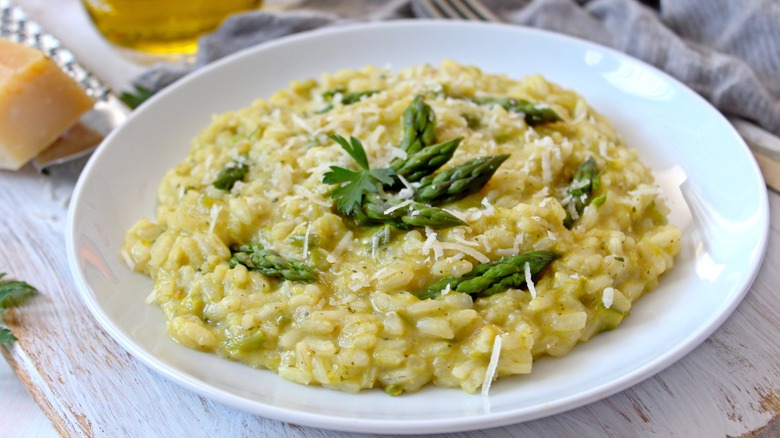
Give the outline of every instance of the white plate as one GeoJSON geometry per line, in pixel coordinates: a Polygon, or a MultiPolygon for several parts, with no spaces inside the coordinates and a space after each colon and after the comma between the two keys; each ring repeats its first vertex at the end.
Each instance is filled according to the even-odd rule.
{"type": "Polygon", "coordinates": [[[475,429],[509,424],[551,415],[606,397],[655,374],[692,350],[724,322],[745,295],[761,263],[767,239],[768,219],[766,188],[750,152],[726,120],[700,97],[670,77],[632,58],[596,45],[555,34],[513,26],[420,21],[359,25],[296,35],[240,53],[182,80],[137,110],[126,124],[114,132],[92,157],[78,183],[70,210],[67,241],[70,266],[87,306],[105,330],[133,355],[164,376],[206,397],[255,414],[310,426],[353,431],[392,433],[425,433],[475,429]],[[674,270],[662,278],[660,288],[640,300],[618,330],[605,333],[578,347],[566,358],[540,360],[529,376],[502,379],[492,386],[490,397],[465,394],[459,390],[428,387],[418,393],[391,398],[378,390],[349,394],[290,383],[273,374],[182,347],[168,337],[159,308],[144,301],[152,286],[150,279],[131,272],[120,260],[119,253],[125,232],[138,218],[154,216],[157,186],[164,172],[183,159],[196,132],[207,126],[213,114],[238,109],[287,85],[293,79],[316,77],[322,72],[371,64],[395,69],[423,63],[437,64],[445,58],[476,65],[487,72],[507,74],[516,78],[535,73],[581,93],[597,110],[606,115],[655,172],[673,211],[671,220],[683,230],[683,247],[674,270]]]}

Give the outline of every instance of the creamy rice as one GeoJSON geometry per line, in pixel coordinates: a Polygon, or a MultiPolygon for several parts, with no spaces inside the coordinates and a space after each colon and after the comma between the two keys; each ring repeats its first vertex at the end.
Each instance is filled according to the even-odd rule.
{"type": "Polygon", "coordinates": [[[299,81],[243,110],[220,115],[196,138],[188,156],[165,176],[159,189],[159,205],[155,220],[142,219],[128,231],[121,255],[133,269],[152,278],[155,286],[148,299],[161,307],[171,336],[183,345],[270,370],[291,381],[353,392],[377,386],[392,394],[417,390],[428,383],[473,392],[487,389],[494,378],[531,372],[534,358],[544,355],[561,356],[602,330],[616,328],[638,298],[658,285],[659,277],[671,268],[680,244],[680,231],[665,220],[668,211],[650,172],[602,116],[576,94],[535,75],[517,80],[446,61],[440,67],[420,66],[395,72],[370,67],[325,74],[318,80],[299,81]],[[437,139],[465,138],[450,162],[457,164],[479,156],[511,154],[484,188],[462,200],[441,206],[468,224],[440,230],[417,228],[387,232],[386,228],[358,226],[338,213],[330,194],[335,186],[323,183],[323,175],[334,165],[356,169],[355,161],[326,135],[333,133],[362,140],[372,167],[384,167],[403,152],[398,149],[403,112],[418,94],[435,110],[437,139]],[[434,299],[419,300],[415,294],[440,278],[467,274],[476,264],[534,250],[553,251],[562,255],[524,287],[481,298],[447,290],[434,299]],[[270,278],[240,265],[229,267],[232,246],[252,242],[315,268],[317,280],[309,284],[270,278]],[[587,205],[569,230],[563,224],[566,212],[562,203],[576,168],[588,157],[594,157],[600,174],[599,202],[587,205]],[[478,105],[463,97],[512,95],[552,109],[564,120],[530,127],[520,115],[496,105],[478,105]],[[228,191],[212,186],[221,170],[230,162],[248,164],[248,174],[228,191]],[[328,103],[322,93],[334,89],[378,92],[346,106],[338,93],[328,103]]]}

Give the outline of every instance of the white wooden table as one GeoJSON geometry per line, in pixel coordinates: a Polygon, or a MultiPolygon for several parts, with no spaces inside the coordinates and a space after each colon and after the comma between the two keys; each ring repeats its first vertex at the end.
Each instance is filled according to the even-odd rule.
{"type": "MultiPolygon", "coordinates": [[[[0,347],[10,367],[0,366],[0,436],[43,436],[59,434],[70,436],[238,436],[337,437],[344,433],[307,428],[253,416],[204,399],[167,381],[134,359],[103,332],[82,303],[67,267],[64,230],[68,199],[75,183],[75,173],[59,172],[50,177],[39,175],[29,166],[18,172],[0,172],[0,203],[5,211],[0,217],[0,271],[36,285],[42,293],[17,310],[8,312],[4,318],[20,340],[11,346],[0,347]]],[[[652,437],[662,436],[695,437],[780,437],[780,295],[776,294],[780,283],[780,222],[773,220],[765,262],[744,302],[718,331],[693,352],[663,372],[617,395],[569,412],[515,426],[447,436],[563,437],[568,436],[652,437]]],[[[122,60],[94,35],[76,0],[19,0],[34,17],[72,49],[83,62],[114,86],[123,87],[141,68],[122,60]]],[[[780,195],[772,191],[769,198],[772,218],[780,216],[780,195]]]]}

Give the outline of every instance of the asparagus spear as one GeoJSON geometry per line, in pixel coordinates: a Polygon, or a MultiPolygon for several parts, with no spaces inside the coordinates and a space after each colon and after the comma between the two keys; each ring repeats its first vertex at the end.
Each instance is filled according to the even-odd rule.
{"type": "Polygon", "coordinates": [[[232,256],[229,262],[231,268],[240,264],[245,266],[251,270],[257,271],[267,276],[280,278],[284,280],[295,281],[306,283],[311,283],[316,281],[314,270],[310,267],[298,261],[285,259],[274,251],[267,250],[256,244],[246,244],[236,247],[232,252],[232,256]]]}
{"type": "MultiPolygon", "coordinates": [[[[402,119],[403,135],[399,147],[407,153],[407,158],[396,158],[391,162],[390,167],[395,170],[397,174],[413,182],[418,181],[422,178],[432,173],[449,161],[463,138],[459,138],[436,144],[435,125],[435,114],[430,106],[424,102],[423,97],[418,94],[404,112],[402,119]]],[[[390,190],[398,190],[401,186],[400,180],[395,176],[393,184],[384,187],[390,190]]]]}
{"type": "Polygon", "coordinates": [[[396,174],[402,176],[408,181],[415,182],[434,172],[450,160],[463,139],[462,136],[454,139],[438,144],[425,147],[416,153],[409,156],[404,160],[397,159],[392,162],[390,167],[395,170],[396,174]]]}
{"type": "Polygon", "coordinates": [[[525,264],[528,263],[531,276],[538,274],[554,260],[561,256],[557,253],[546,251],[531,251],[519,255],[503,257],[494,261],[477,265],[469,273],[459,277],[447,277],[433,283],[426,289],[416,294],[420,300],[434,298],[440,295],[441,291],[449,287],[451,291],[471,294],[475,297],[483,297],[499,293],[511,288],[519,288],[526,282],[525,271],[525,264]]]}
{"type": "Polygon", "coordinates": [[[504,155],[479,157],[468,161],[460,165],[443,171],[435,175],[429,175],[421,180],[421,185],[415,191],[414,199],[419,202],[423,202],[432,205],[441,205],[461,199],[480,190],[489,180],[498,168],[510,155],[504,155]]]}
{"type": "MultiPolygon", "coordinates": [[[[341,101],[342,105],[349,105],[358,102],[364,97],[374,95],[382,90],[371,90],[356,92],[346,92],[346,90],[342,88],[337,89],[329,90],[323,93],[322,96],[325,99],[332,99],[335,94],[342,94],[341,101]]],[[[333,103],[329,103],[318,112],[321,114],[330,111],[333,107],[333,103]]]]}
{"type": "Polygon", "coordinates": [[[435,125],[435,114],[430,106],[423,101],[423,97],[418,95],[413,100],[402,116],[402,123],[403,131],[402,140],[399,146],[402,150],[406,151],[408,155],[414,154],[426,147],[436,142],[435,125]]]}
{"type": "Polygon", "coordinates": [[[249,166],[247,164],[237,161],[231,161],[221,170],[213,184],[213,186],[219,189],[228,191],[231,190],[237,181],[242,180],[249,170],[249,166]]]}
{"type": "Polygon", "coordinates": [[[596,163],[593,157],[588,157],[578,168],[567,191],[568,195],[563,205],[566,212],[566,216],[563,223],[566,228],[571,228],[574,221],[574,212],[579,217],[582,213],[587,205],[591,200],[592,193],[596,191],[600,185],[600,180],[596,163]]]}
{"type": "Polygon", "coordinates": [[[562,120],[559,115],[549,108],[541,108],[526,100],[507,97],[477,97],[472,100],[479,105],[487,105],[496,104],[502,106],[506,111],[524,114],[526,123],[532,126],[562,120]]]}
{"type": "Polygon", "coordinates": [[[436,229],[441,229],[455,226],[466,225],[466,223],[444,210],[416,202],[409,203],[405,206],[394,209],[392,208],[408,201],[396,199],[383,199],[374,194],[366,196],[359,213],[355,215],[356,222],[360,225],[375,223],[385,223],[400,229],[408,229],[414,227],[430,227],[436,229]]]}

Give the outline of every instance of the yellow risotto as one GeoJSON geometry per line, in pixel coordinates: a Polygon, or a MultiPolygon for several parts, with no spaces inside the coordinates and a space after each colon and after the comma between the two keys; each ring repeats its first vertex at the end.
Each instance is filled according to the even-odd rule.
{"type": "Polygon", "coordinates": [[[608,123],[577,94],[535,75],[518,80],[446,61],[439,66],[422,65],[396,72],[372,67],[324,74],[317,80],[293,81],[288,88],[238,111],[220,115],[195,140],[187,157],[163,177],[155,219],[141,219],[128,231],[121,255],[131,268],[152,278],[154,285],[148,300],[161,307],[170,336],[181,344],[275,372],[289,381],[353,392],[378,386],[391,395],[415,391],[428,384],[486,393],[495,378],[531,372],[534,359],[542,355],[561,356],[599,332],[614,329],[629,312],[634,301],[657,286],[660,276],[671,268],[680,246],[680,231],[666,221],[668,211],[651,173],[608,123]],[[484,157],[501,157],[481,183],[475,175],[483,170],[463,170],[484,157]],[[548,255],[545,264],[534,267],[533,255],[548,255]],[[447,141],[457,143],[448,153],[436,151],[447,141]],[[424,191],[440,193],[426,198],[424,191]]]}

